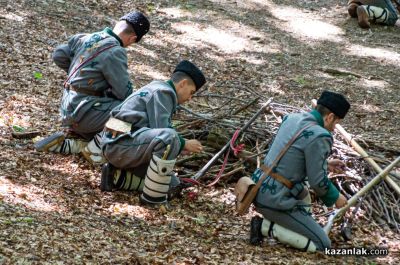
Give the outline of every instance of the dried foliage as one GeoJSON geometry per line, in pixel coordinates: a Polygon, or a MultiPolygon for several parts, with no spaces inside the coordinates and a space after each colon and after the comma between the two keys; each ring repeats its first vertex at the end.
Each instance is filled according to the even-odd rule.
{"type": "MultiPolygon", "coordinates": [[[[364,198],[360,209],[353,218],[351,212],[345,217],[353,220],[353,239],[347,243],[341,238],[339,225],[330,233],[334,247],[389,247],[389,256],[376,258],[356,257],[334,257],[297,251],[267,239],[260,248],[248,245],[249,220],[254,211],[243,217],[235,216],[233,209],[232,185],[239,176],[251,173],[257,160],[261,160],[279,125],[280,114],[306,109],[311,100],[327,88],[346,94],[352,103],[352,110],[342,124],[383,168],[399,153],[399,119],[398,67],[400,63],[398,28],[374,26],[370,32],[359,29],[355,20],[348,18],[344,2],[339,6],[333,1],[255,1],[185,1],[179,0],[149,1],[37,0],[0,1],[0,90],[0,226],[0,264],[80,264],[85,263],[140,264],[222,264],[306,264],[325,263],[329,264],[398,263],[400,237],[397,231],[399,220],[398,198],[384,182],[364,198]],[[246,145],[246,151],[253,153],[254,161],[239,160],[232,155],[220,183],[214,188],[195,187],[185,191],[182,198],[172,202],[173,210],[169,212],[147,209],[139,206],[136,194],[127,192],[103,193],[99,190],[99,168],[90,167],[81,157],[38,153],[33,150],[31,137],[38,133],[45,135],[58,130],[58,107],[65,74],[51,62],[51,53],[55,46],[77,32],[93,32],[112,25],[121,14],[137,8],[147,13],[152,23],[151,30],[141,43],[128,49],[129,67],[137,88],[154,79],[165,79],[180,59],[191,59],[203,69],[209,80],[205,88],[176,115],[175,126],[186,137],[197,137],[207,146],[202,155],[179,157],[178,169],[181,176],[190,177],[227,142],[237,127],[243,125],[267,98],[274,97],[273,112],[260,117],[239,140],[246,145]]],[[[336,134],[333,157],[345,160],[346,172],[331,175],[337,186],[350,197],[377,173],[336,134]]],[[[325,209],[315,203],[314,214],[323,224],[326,220],[325,209]]],[[[220,160],[201,181],[206,183],[214,177],[220,166],[220,160]]]]}

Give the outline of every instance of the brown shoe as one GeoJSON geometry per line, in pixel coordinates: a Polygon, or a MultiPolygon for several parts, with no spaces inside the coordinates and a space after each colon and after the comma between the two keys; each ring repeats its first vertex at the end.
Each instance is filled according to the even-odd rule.
{"type": "Polygon", "coordinates": [[[359,5],[355,3],[352,3],[348,5],[348,12],[351,17],[356,18],[357,16],[357,8],[359,5]]]}
{"type": "Polygon", "coordinates": [[[61,145],[65,139],[65,136],[63,132],[57,132],[39,141],[34,144],[34,148],[38,151],[44,152],[48,152],[50,148],[56,145],[61,145]]]}
{"type": "Polygon", "coordinates": [[[357,7],[357,11],[358,23],[360,27],[366,29],[370,28],[369,17],[367,10],[362,6],[358,6],[360,7],[357,7]]]}

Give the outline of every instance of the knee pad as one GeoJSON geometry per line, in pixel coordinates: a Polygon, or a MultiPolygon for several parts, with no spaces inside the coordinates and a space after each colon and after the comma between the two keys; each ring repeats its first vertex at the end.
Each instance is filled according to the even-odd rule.
{"type": "Polygon", "coordinates": [[[294,232],[264,218],[261,229],[262,235],[276,238],[280,242],[289,245],[295,248],[310,252],[316,252],[316,246],[313,241],[306,237],[298,233],[294,232]]]}

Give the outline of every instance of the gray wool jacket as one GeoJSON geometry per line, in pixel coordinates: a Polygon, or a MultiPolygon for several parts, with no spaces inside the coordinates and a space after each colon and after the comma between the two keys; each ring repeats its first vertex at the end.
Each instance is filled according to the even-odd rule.
{"type": "MultiPolygon", "coordinates": [[[[164,81],[154,81],[149,84],[139,89],[129,96],[126,100],[111,111],[111,117],[127,122],[132,124],[131,136],[138,130],[142,128],[149,128],[153,129],[158,128],[172,128],[172,116],[176,111],[178,105],[178,101],[176,91],[172,81],[162,82],[164,81]]],[[[185,146],[185,140],[178,134],[181,144],[180,151],[185,146]]],[[[120,137],[113,139],[109,139],[108,143],[118,140],[120,137]]]]}
{"type": "Polygon", "coordinates": [[[102,93],[105,96],[94,96],[70,90],[64,89],[61,107],[61,113],[63,125],[68,126],[74,123],[79,123],[80,119],[94,106],[101,111],[111,111],[111,106],[115,106],[116,101],[123,101],[126,97],[132,93],[133,85],[128,74],[127,55],[126,51],[121,40],[109,27],[102,31],[90,34],[78,34],[71,37],[67,44],[63,44],[57,47],[53,54],[53,61],[70,75],[80,63],[102,49],[111,45],[115,46],[99,54],[94,58],[86,63],[70,77],[69,82],[74,88],[93,91],[102,93]]]}
{"type": "MultiPolygon", "coordinates": [[[[263,183],[258,192],[256,199],[256,206],[270,208],[276,210],[290,210],[299,206],[306,206],[304,202],[296,197],[303,189],[306,181],[327,206],[332,206],[336,201],[339,195],[339,191],[327,177],[327,159],[330,154],[333,141],[331,133],[323,127],[324,123],[322,118],[318,111],[314,110],[307,113],[299,113],[287,115],[284,119],[264,161],[267,166],[271,165],[279,153],[296,133],[310,123],[316,124],[304,130],[298,137],[283,156],[273,170],[291,181],[296,185],[290,190],[282,184],[269,176],[263,183]]],[[[257,182],[263,173],[261,169],[257,169],[252,176],[253,180],[257,182]]]]}

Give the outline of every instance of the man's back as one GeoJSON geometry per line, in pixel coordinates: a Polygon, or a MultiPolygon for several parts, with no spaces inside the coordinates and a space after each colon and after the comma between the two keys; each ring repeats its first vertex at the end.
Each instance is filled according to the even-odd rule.
{"type": "MultiPolygon", "coordinates": [[[[331,152],[332,136],[323,126],[323,121],[318,112],[313,111],[309,113],[297,113],[286,116],[264,161],[267,166],[271,166],[272,163],[284,147],[296,133],[306,126],[311,124],[315,124],[310,127],[305,129],[289,148],[272,171],[283,176],[294,184],[303,182],[311,178],[311,183],[318,182],[324,177],[324,162],[331,152]]],[[[260,190],[257,201],[270,207],[276,209],[290,209],[298,205],[304,205],[303,201],[295,198],[290,192],[288,188],[281,183],[269,177],[263,184],[260,190]]],[[[262,172],[257,170],[255,174],[258,178],[262,172]]]]}

